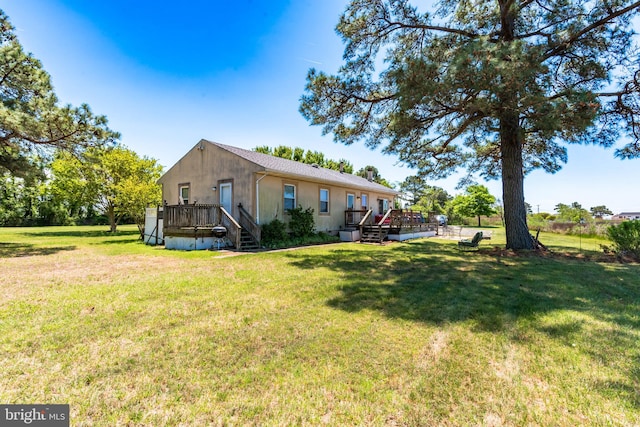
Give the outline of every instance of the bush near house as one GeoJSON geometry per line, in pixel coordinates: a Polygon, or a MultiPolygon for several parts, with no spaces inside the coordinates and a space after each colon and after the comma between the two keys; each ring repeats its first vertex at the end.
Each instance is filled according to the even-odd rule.
{"type": "Polygon", "coordinates": [[[282,242],[288,240],[289,236],[286,230],[286,224],[278,219],[274,219],[274,220],[266,224],[262,225],[262,230],[261,235],[262,239],[262,243],[268,247],[278,242],[282,242]]]}
{"type": "Polygon", "coordinates": [[[289,232],[287,232],[287,224],[280,220],[276,219],[262,226],[262,242],[263,247],[274,249],[335,242],[339,241],[339,238],[323,232],[315,233],[315,224],[313,216],[314,209],[310,208],[304,209],[301,206],[287,211],[291,216],[288,224],[289,232]]]}
{"type": "Polygon", "coordinates": [[[287,212],[291,215],[291,219],[289,223],[289,228],[293,238],[301,238],[308,237],[314,234],[315,223],[313,217],[314,209],[312,208],[303,209],[302,206],[296,208],[290,209],[287,212]]]}

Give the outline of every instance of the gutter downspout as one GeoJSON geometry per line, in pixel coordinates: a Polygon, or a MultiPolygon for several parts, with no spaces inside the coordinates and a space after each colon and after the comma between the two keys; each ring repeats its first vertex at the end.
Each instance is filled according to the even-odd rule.
{"type": "Polygon", "coordinates": [[[260,178],[256,180],[256,222],[259,226],[260,224],[260,207],[259,188],[259,182],[269,174],[266,171],[260,178]]]}

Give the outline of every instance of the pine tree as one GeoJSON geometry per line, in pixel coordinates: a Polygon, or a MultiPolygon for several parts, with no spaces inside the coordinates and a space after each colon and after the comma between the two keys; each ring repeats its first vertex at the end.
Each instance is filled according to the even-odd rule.
{"type": "Polygon", "coordinates": [[[553,174],[567,161],[567,144],[575,143],[611,146],[623,135],[631,137],[627,145],[616,146],[615,155],[623,159],[640,156],[640,76],[638,52],[634,37],[632,20],[638,13],[640,2],[616,0],[534,1],[497,0],[493,1],[441,0],[434,14],[419,11],[406,0],[353,0],[340,19],[337,30],[346,44],[344,55],[345,62],[335,76],[311,69],[300,111],[312,124],[323,126],[323,133],[332,133],[335,140],[348,145],[360,141],[372,148],[383,144],[385,153],[398,155],[399,159],[428,177],[441,178],[460,168],[486,179],[502,179],[507,248],[532,249],[533,243],[527,227],[524,197],[524,176],[538,167],[553,174]]]}

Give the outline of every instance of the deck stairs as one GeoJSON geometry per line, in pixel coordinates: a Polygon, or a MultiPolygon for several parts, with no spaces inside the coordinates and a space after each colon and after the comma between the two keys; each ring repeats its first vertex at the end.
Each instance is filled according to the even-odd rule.
{"type": "Polygon", "coordinates": [[[361,230],[360,243],[382,243],[387,237],[390,229],[377,226],[363,226],[361,230]]]}
{"type": "Polygon", "coordinates": [[[239,251],[254,251],[260,249],[260,247],[258,243],[255,239],[246,229],[242,228],[241,231],[240,244],[239,251]]]}

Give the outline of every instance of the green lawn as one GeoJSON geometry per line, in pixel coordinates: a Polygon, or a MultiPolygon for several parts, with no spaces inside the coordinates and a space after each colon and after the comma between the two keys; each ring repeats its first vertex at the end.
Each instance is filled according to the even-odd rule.
{"type": "Polygon", "coordinates": [[[381,246],[346,243],[279,252],[226,256],[221,252],[177,252],[140,244],[134,227],[127,226],[114,236],[97,227],[0,229],[0,403],[70,403],[72,425],[456,425],[512,426],[640,425],[640,265],[588,260],[598,249],[598,240],[541,235],[541,240],[561,256],[518,256],[489,248],[505,243],[500,229],[475,252],[459,252],[455,241],[424,239],[381,246]]]}

